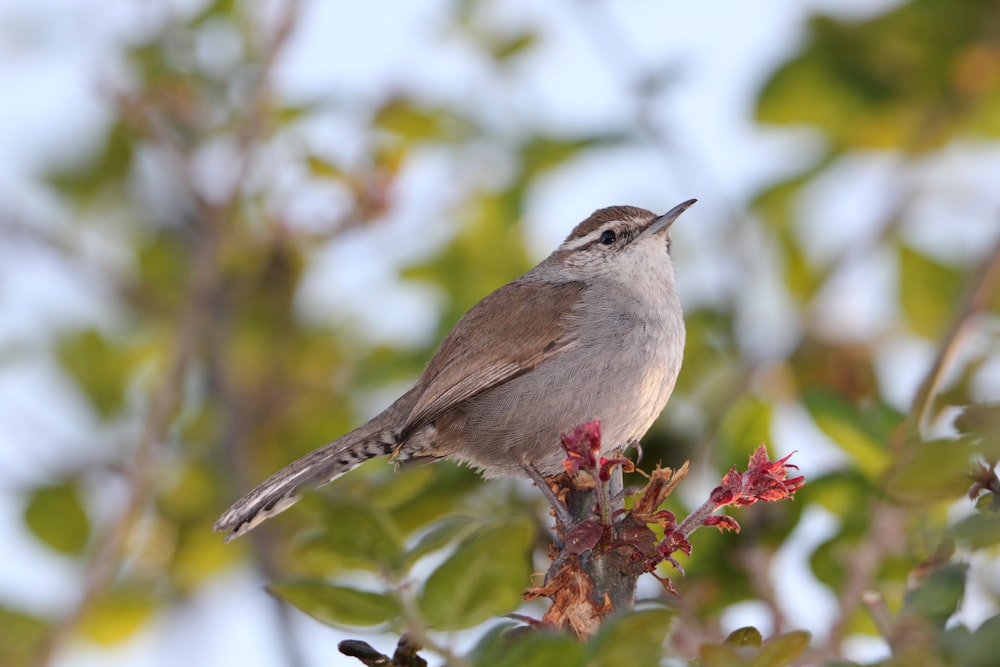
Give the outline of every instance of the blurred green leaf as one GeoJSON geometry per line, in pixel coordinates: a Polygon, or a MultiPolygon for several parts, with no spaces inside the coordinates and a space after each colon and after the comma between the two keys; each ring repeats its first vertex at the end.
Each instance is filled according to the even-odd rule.
{"type": "Polygon", "coordinates": [[[943,629],[945,624],[959,606],[965,591],[968,566],[962,563],[951,563],[932,572],[924,577],[917,587],[910,591],[906,597],[903,612],[927,620],[936,627],[943,629]]]}
{"type": "Polygon", "coordinates": [[[633,667],[657,667],[660,663],[664,645],[674,614],[671,610],[661,608],[648,608],[619,614],[604,623],[599,631],[588,643],[587,667],[618,667],[622,665],[633,667]]]}
{"type": "Polygon", "coordinates": [[[819,581],[835,590],[839,590],[845,582],[847,561],[846,553],[855,545],[837,536],[821,543],[810,556],[810,569],[819,581]]]}
{"type": "Polygon", "coordinates": [[[807,484],[796,494],[797,501],[808,503],[816,503],[835,515],[839,515],[846,520],[853,516],[865,517],[866,510],[877,487],[855,471],[847,470],[809,478],[807,484]]]}
{"type": "Polygon", "coordinates": [[[744,628],[748,641],[731,641],[732,635],[721,645],[704,645],[698,650],[703,667],[784,667],[793,663],[808,646],[810,639],[809,633],[802,631],[794,631],[773,637],[762,643],[759,631],[754,628],[744,628]]]}
{"type": "Polygon", "coordinates": [[[877,477],[889,466],[890,459],[885,442],[878,440],[885,435],[878,433],[871,422],[867,420],[857,408],[840,396],[832,392],[817,388],[803,391],[803,402],[818,427],[847,453],[853,457],[859,469],[871,478],[877,477]]]}
{"type": "Polygon", "coordinates": [[[119,585],[97,598],[87,609],[80,621],[79,626],[83,633],[98,644],[111,645],[123,642],[144,626],[147,621],[151,618],[156,607],[156,593],[150,586],[137,582],[128,582],[119,585]]]}
{"type": "Polygon", "coordinates": [[[817,162],[790,178],[771,185],[758,194],[752,206],[773,233],[776,244],[782,251],[785,285],[791,294],[797,297],[803,303],[813,296],[816,290],[821,284],[822,273],[809,262],[796,230],[796,204],[804,186],[831,164],[831,153],[825,153],[817,162]]]}
{"type": "MultiPolygon", "coordinates": [[[[199,518],[192,518],[175,527],[173,549],[168,565],[170,580],[175,589],[182,594],[192,594],[211,577],[216,575],[239,558],[241,554],[223,541],[218,539],[218,535],[205,529],[215,518],[214,514],[205,513],[199,518]]],[[[162,559],[163,553],[151,555],[162,559]]],[[[163,546],[154,542],[153,548],[163,546]]],[[[164,522],[169,528],[174,525],[164,522]]]]}
{"type": "Polygon", "coordinates": [[[899,246],[899,269],[900,303],[908,324],[915,334],[925,337],[935,339],[940,337],[953,319],[953,314],[962,292],[962,278],[958,271],[905,246],[899,246]]]}
{"type": "Polygon", "coordinates": [[[505,198],[494,193],[481,193],[476,196],[463,213],[458,233],[447,247],[429,262],[407,268],[402,274],[405,279],[429,282],[440,287],[449,299],[441,316],[438,339],[442,338],[469,308],[497,288],[531,268],[532,262],[527,254],[524,237],[518,225],[521,215],[519,204],[515,208],[505,198]]]}
{"type": "MultiPolygon", "coordinates": [[[[475,471],[452,462],[442,461],[424,467],[431,474],[419,494],[402,501],[400,496],[392,493],[386,494],[393,502],[388,508],[397,524],[404,532],[408,533],[421,528],[440,517],[466,511],[469,494],[483,488],[483,480],[475,471]]],[[[376,493],[393,484],[391,477],[387,476],[376,489],[376,493]]],[[[417,472],[414,468],[399,473],[405,475],[417,472]]]]}
{"type": "Polygon", "coordinates": [[[402,538],[390,515],[384,510],[372,504],[346,497],[331,497],[319,494],[311,494],[318,499],[322,515],[322,525],[309,528],[298,535],[293,544],[293,556],[307,571],[316,574],[327,574],[345,568],[355,568],[378,572],[391,568],[398,560],[402,551],[402,538]]]}
{"type": "Polygon", "coordinates": [[[192,519],[206,516],[206,508],[212,504],[217,494],[216,481],[212,471],[204,464],[188,461],[176,468],[168,478],[172,483],[164,485],[164,489],[157,497],[159,508],[167,516],[177,519],[192,519]]]}
{"type": "Polygon", "coordinates": [[[718,645],[707,644],[701,646],[698,651],[699,663],[702,667],[752,667],[753,663],[750,655],[751,651],[726,644],[718,645]]]}
{"type": "Polygon", "coordinates": [[[760,121],[775,123],[810,123],[822,129],[840,151],[849,148],[899,148],[905,150],[925,150],[941,145],[965,132],[996,132],[999,123],[995,117],[985,121],[984,114],[997,108],[996,47],[980,28],[994,18],[992,2],[953,3],[946,0],[913,0],[868,20],[813,18],[806,47],[774,73],[760,94],[756,115],[760,121]]]}
{"type": "Polygon", "coordinates": [[[809,645],[810,639],[810,633],[803,631],[793,631],[770,638],[761,646],[758,655],[753,663],[753,667],[784,667],[793,663],[809,645]]]}
{"type": "Polygon", "coordinates": [[[389,100],[376,111],[373,121],[376,127],[389,131],[407,140],[414,141],[459,141],[467,138],[473,133],[473,127],[469,120],[452,110],[444,108],[420,108],[413,101],[399,97],[389,100]]]}
{"type": "Polygon", "coordinates": [[[36,663],[36,654],[48,632],[48,626],[41,620],[26,614],[4,607],[0,607],[0,664],[10,667],[27,667],[36,663]]]}
{"type": "Polygon", "coordinates": [[[267,587],[270,592],[288,602],[323,623],[336,627],[366,627],[384,624],[397,618],[401,612],[398,604],[394,599],[383,594],[358,590],[353,588],[334,585],[318,580],[297,580],[272,583],[267,587]]]}
{"type": "Polygon", "coordinates": [[[185,284],[182,279],[189,269],[190,247],[186,246],[182,238],[170,230],[153,230],[139,243],[136,252],[139,269],[135,298],[139,309],[160,315],[169,311],[171,318],[182,306],[185,284]]]}
{"type": "Polygon", "coordinates": [[[109,128],[106,136],[93,155],[82,163],[61,168],[49,176],[53,185],[66,195],[83,199],[91,199],[104,188],[122,186],[131,169],[135,139],[124,122],[120,121],[115,123],[109,128]]]}
{"type": "Polygon", "coordinates": [[[962,667],[995,667],[1000,651],[1000,615],[996,615],[984,621],[969,637],[963,637],[961,642],[957,643],[958,653],[960,657],[962,667]]]}
{"type": "Polygon", "coordinates": [[[985,460],[992,463],[1000,461],[1000,403],[979,403],[964,406],[960,415],[955,419],[954,425],[959,432],[977,442],[982,450],[982,455],[985,460]]]}
{"type": "Polygon", "coordinates": [[[312,175],[320,178],[341,181],[345,180],[346,175],[344,171],[339,167],[321,157],[314,155],[309,155],[305,161],[312,175]]]}
{"type": "Polygon", "coordinates": [[[301,119],[323,110],[325,103],[321,101],[315,101],[302,104],[298,104],[283,106],[277,109],[275,115],[277,122],[281,125],[286,125],[294,123],[301,119]]]}
{"type": "Polygon", "coordinates": [[[471,627],[495,615],[511,611],[518,603],[531,571],[530,554],[534,539],[534,524],[527,518],[519,517],[493,523],[478,530],[461,543],[455,552],[429,576],[420,595],[419,603],[427,620],[439,630],[450,630],[471,627]]]}
{"type": "Polygon", "coordinates": [[[457,515],[443,518],[431,525],[415,544],[402,555],[404,567],[408,568],[420,558],[443,547],[460,535],[464,534],[473,529],[478,525],[477,521],[467,516],[457,515]]]}
{"type": "Polygon", "coordinates": [[[124,343],[111,341],[95,330],[86,330],[64,337],[59,341],[58,352],[60,363],[78,385],[102,417],[109,418],[121,408],[124,401],[125,390],[137,358],[133,351],[125,347],[124,343]]]}
{"type": "Polygon", "coordinates": [[[26,524],[39,539],[50,547],[65,554],[76,555],[82,553],[88,541],[90,533],[90,522],[80,500],[76,483],[72,480],[67,480],[58,485],[34,488],[29,495],[24,517],[26,524]]]}
{"type": "MultiPolygon", "coordinates": [[[[520,176],[523,186],[540,174],[565,164],[582,151],[593,148],[606,147],[624,142],[628,139],[627,135],[611,133],[607,134],[598,134],[570,139],[565,139],[542,135],[537,135],[527,138],[521,146],[520,155],[522,162],[520,176]]],[[[567,227],[566,232],[570,231],[571,227],[567,227]]]]}
{"type": "Polygon", "coordinates": [[[534,629],[528,629],[523,626],[514,629],[505,624],[487,633],[480,641],[472,653],[473,664],[483,667],[584,667],[584,646],[578,641],[566,634],[534,629]]]}
{"type": "Polygon", "coordinates": [[[527,30],[502,39],[495,39],[491,40],[490,49],[495,60],[504,60],[509,59],[520,54],[534,46],[538,40],[538,34],[533,31],[527,30]]]}
{"type": "Polygon", "coordinates": [[[886,488],[892,497],[899,501],[924,504],[944,500],[953,500],[963,496],[970,486],[969,476],[973,458],[978,452],[978,448],[965,440],[918,442],[908,443],[900,453],[898,460],[889,473],[886,482],[886,488]]]}
{"type": "Polygon", "coordinates": [[[189,25],[194,26],[200,25],[210,18],[219,17],[229,18],[234,16],[236,7],[236,0],[214,0],[208,4],[194,17],[190,20],[189,25]]]}
{"type": "MultiPolygon", "coordinates": [[[[698,373],[680,373],[675,391],[680,395],[695,393],[706,395],[706,409],[714,415],[729,408],[733,401],[734,387],[742,387],[745,382],[746,362],[741,358],[734,339],[733,311],[706,307],[685,311],[685,323],[687,330],[684,357],[686,363],[699,369],[698,373]]],[[[667,414],[673,408],[673,403],[668,403],[667,414]]],[[[678,462],[665,457],[664,461],[678,462]]]]}
{"type": "Polygon", "coordinates": [[[721,452],[725,455],[720,459],[720,464],[727,468],[735,466],[739,469],[745,469],[750,454],[763,443],[767,443],[771,438],[772,406],[754,395],[748,394],[740,398],[725,414],[720,425],[718,434],[721,452]]]}
{"type": "Polygon", "coordinates": [[[760,632],[757,628],[750,626],[746,626],[733,631],[728,635],[724,641],[725,644],[736,646],[750,646],[758,649],[763,643],[763,638],[760,632]]]}
{"type": "Polygon", "coordinates": [[[1000,543],[1000,515],[993,513],[977,513],[963,519],[950,528],[949,533],[956,541],[970,549],[979,549],[991,547],[1000,543]]]}

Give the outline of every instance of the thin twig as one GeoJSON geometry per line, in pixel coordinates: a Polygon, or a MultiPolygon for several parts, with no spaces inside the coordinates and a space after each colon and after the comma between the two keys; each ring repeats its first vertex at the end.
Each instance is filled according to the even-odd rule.
{"type": "Polygon", "coordinates": [[[698,528],[702,526],[706,518],[712,515],[716,510],[720,509],[720,505],[711,499],[709,499],[704,502],[683,520],[678,526],[675,533],[683,538],[687,538],[698,528]]]}
{"type": "MultiPolygon", "coordinates": [[[[150,410],[137,445],[131,470],[127,479],[127,499],[119,514],[95,542],[97,548],[85,567],[83,590],[76,604],[55,626],[33,662],[36,666],[43,667],[51,663],[80,620],[95,602],[110,586],[124,558],[128,535],[150,497],[153,466],[179,407],[184,379],[200,345],[204,341],[213,298],[218,289],[219,275],[218,257],[224,226],[236,206],[240,190],[235,188],[228,201],[216,206],[197,196],[198,191],[183,155],[174,150],[170,152],[189,192],[197,203],[200,236],[196,242],[193,275],[179,320],[177,337],[166,369],[153,393],[150,410]]],[[[298,0],[288,0],[273,38],[264,53],[264,62],[251,108],[239,136],[241,153],[238,182],[242,181],[250,161],[250,153],[263,131],[263,118],[269,93],[268,78],[274,59],[293,29],[299,6],[298,0]]],[[[154,136],[164,147],[172,148],[169,136],[154,136]]],[[[290,664],[301,663],[295,651],[289,650],[290,664]]],[[[147,128],[157,128],[157,123],[150,123],[147,128]]],[[[122,98],[119,103],[128,104],[130,100],[122,98]]]]}
{"type": "Polygon", "coordinates": [[[399,604],[402,611],[406,637],[410,637],[413,643],[441,656],[450,667],[470,667],[470,663],[463,657],[452,651],[449,647],[434,640],[427,631],[428,625],[405,585],[388,586],[388,591],[399,604]]]}
{"type": "Polygon", "coordinates": [[[882,637],[888,641],[892,640],[893,628],[892,617],[882,594],[874,590],[867,590],[862,593],[861,600],[868,610],[874,624],[882,637]]]}
{"type": "Polygon", "coordinates": [[[933,363],[918,389],[907,420],[908,430],[920,434],[925,433],[930,420],[930,414],[935,396],[945,373],[950,366],[962,343],[969,333],[974,318],[987,309],[1000,283],[1000,237],[998,237],[995,246],[973,273],[963,303],[943,340],[933,363]]]}
{"type": "Polygon", "coordinates": [[[774,549],[751,544],[741,551],[742,556],[740,561],[751,585],[757,596],[767,607],[771,615],[773,624],[772,633],[776,635],[781,634],[789,624],[782,609],[779,597],[770,576],[775,555],[774,549]]]}
{"type": "Polygon", "coordinates": [[[886,555],[898,549],[903,539],[901,532],[903,528],[898,509],[882,502],[878,502],[873,509],[868,531],[857,547],[844,555],[844,559],[849,559],[849,567],[845,568],[846,579],[840,588],[838,599],[840,614],[838,619],[832,626],[826,643],[831,655],[840,655],[840,645],[844,637],[851,616],[870,590],[876,577],[877,572],[886,555]]]}
{"type": "Polygon", "coordinates": [[[127,500],[118,516],[95,543],[98,547],[86,566],[83,591],[75,606],[55,626],[35,661],[36,666],[49,665],[80,619],[103,592],[108,589],[122,560],[128,535],[141,513],[149,494],[151,469],[179,405],[182,384],[204,331],[211,294],[216,284],[218,241],[217,220],[207,220],[202,241],[197,245],[194,274],[190,284],[184,312],[181,316],[175,345],[166,369],[153,395],[152,404],[136,449],[133,466],[127,480],[127,500]]]}

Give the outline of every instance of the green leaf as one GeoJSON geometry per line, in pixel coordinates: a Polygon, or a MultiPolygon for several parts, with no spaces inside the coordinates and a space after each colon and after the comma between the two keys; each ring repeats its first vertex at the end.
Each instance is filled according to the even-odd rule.
{"type": "Polygon", "coordinates": [[[503,60],[508,59],[523,52],[536,44],[538,40],[538,33],[528,30],[503,39],[493,39],[490,48],[493,55],[496,60],[503,60]]]}
{"type": "Polygon", "coordinates": [[[771,405],[753,395],[746,395],[738,400],[725,414],[720,425],[718,435],[722,452],[726,455],[722,463],[727,468],[734,466],[744,470],[749,456],[760,444],[768,442],[771,437],[770,430],[772,411],[771,405]]]}
{"type": "Polygon", "coordinates": [[[633,667],[655,667],[659,665],[663,652],[663,646],[673,618],[673,612],[663,608],[650,608],[621,614],[606,622],[588,645],[589,658],[587,662],[588,667],[618,667],[622,665],[633,667]]]}
{"type": "Polygon", "coordinates": [[[136,140],[125,122],[116,122],[108,131],[103,143],[96,147],[95,153],[82,163],[60,168],[50,175],[50,179],[55,186],[68,195],[82,199],[90,199],[109,186],[124,186],[126,178],[131,169],[136,140]]]}
{"type": "Polygon", "coordinates": [[[887,468],[891,460],[884,443],[878,439],[884,437],[865,417],[860,410],[838,394],[822,389],[809,389],[803,393],[804,404],[819,428],[845,451],[853,457],[859,469],[870,478],[875,478],[887,468]]]}
{"type": "Polygon", "coordinates": [[[163,554],[157,553],[159,546],[173,538],[175,546],[169,561],[167,574],[175,591],[181,595],[192,594],[209,579],[240,558],[241,554],[223,541],[218,539],[218,535],[205,530],[205,526],[215,517],[203,515],[199,518],[194,518],[180,522],[165,521],[156,525],[155,530],[163,536],[158,540],[152,540],[146,551],[150,553],[144,557],[152,562],[163,554]]]}
{"type": "Polygon", "coordinates": [[[908,325],[916,334],[928,338],[936,339],[940,337],[953,318],[953,314],[962,292],[962,277],[958,271],[905,246],[899,246],[899,270],[900,304],[908,325]]]}
{"type": "Polygon", "coordinates": [[[835,590],[839,590],[845,580],[846,575],[843,554],[845,546],[854,547],[853,541],[845,540],[839,536],[835,536],[819,545],[810,556],[809,561],[811,570],[818,580],[835,590]]]}
{"type": "Polygon", "coordinates": [[[909,443],[901,452],[897,465],[890,471],[886,483],[886,489],[896,500],[913,503],[927,503],[942,500],[953,500],[962,496],[970,486],[969,476],[973,457],[979,450],[971,443],[958,440],[945,441],[919,442],[909,443]]]}
{"type": "Polygon", "coordinates": [[[875,489],[873,485],[854,470],[846,470],[831,473],[817,477],[810,477],[807,484],[797,493],[797,500],[804,503],[816,503],[834,514],[844,517],[844,521],[850,521],[852,516],[859,520],[854,522],[867,527],[866,508],[875,489]]]}
{"type": "Polygon", "coordinates": [[[810,123],[822,129],[837,151],[853,148],[894,148],[916,152],[937,147],[966,132],[995,133],[1000,126],[996,117],[996,85],[989,73],[995,60],[992,48],[985,44],[981,27],[992,18],[992,2],[955,3],[939,0],[909,2],[868,20],[815,18],[810,23],[810,33],[802,52],[782,65],[765,85],[758,102],[757,118],[768,123],[810,123]]]}
{"type": "Polygon", "coordinates": [[[95,330],[87,330],[62,338],[58,345],[58,355],[62,366],[79,386],[101,416],[107,419],[120,409],[124,401],[125,389],[136,359],[134,352],[110,340],[95,330]]]}
{"type": "Polygon", "coordinates": [[[960,643],[960,653],[963,667],[992,667],[996,665],[997,657],[1000,653],[1000,615],[995,615],[982,623],[971,636],[960,643]]]}
{"type": "Polygon", "coordinates": [[[403,565],[407,568],[420,558],[443,547],[460,535],[472,530],[477,524],[476,520],[466,516],[459,515],[446,517],[434,523],[419,539],[416,544],[402,555],[403,565]]]}
{"type": "Polygon", "coordinates": [[[90,536],[90,525],[88,517],[81,503],[75,481],[69,480],[59,485],[36,488],[30,494],[24,517],[26,524],[39,539],[50,547],[65,554],[78,555],[84,550],[90,536]]]}
{"type": "Polygon", "coordinates": [[[0,607],[0,664],[10,667],[26,667],[34,662],[37,658],[37,653],[48,631],[47,625],[39,619],[11,609],[0,607]]]}
{"type": "Polygon", "coordinates": [[[982,448],[982,455],[986,461],[995,461],[1000,460],[1000,403],[976,403],[966,406],[955,420],[954,425],[959,432],[973,440],[982,448]]]}
{"type": "Polygon", "coordinates": [[[925,577],[918,587],[908,593],[902,613],[914,615],[929,621],[937,627],[942,628],[959,606],[965,591],[968,566],[962,563],[952,563],[934,571],[925,577]]]}
{"type": "Polygon", "coordinates": [[[731,641],[733,634],[721,645],[704,645],[698,651],[703,667],[785,667],[793,662],[809,644],[810,634],[803,631],[795,631],[771,638],[761,644],[760,633],[753,628],[744,628],[733,633],[734,634],[744,631],[752,631],[746,642],[731,641]],[[757,634],[754,642],[753,633],[757,634]]]}
{"type": "Polygon", "coordinates": [[[113,589],[96,600],[86,611],[80,622],[80,629],[91,639],[99,644],[108,646],[125,641],[141,628],[151,618],[156,605],[155,594],[151,586],[137,582],[130,582],[113,589]]]}
{"type": "Polygon", "coordinates": [[[796,208],[801,190],[826,168],[830,166],[832,155],[827,152],[817,158],[815,162],[786,180],[771,185],[758,194],[753,203],[754,210],[761,215],[763,224],[772,231],[776,244],[783,252],[782,263],[784,270],[785,283],[792,294],[804,302],[810,298],[821,284],[822,273],[810,263],[798,238],[795,227],[796,208]]]}
{"type": "Polygon", "coordinates": [[[971,549],[980,549],[990,547],[1000,543],[1000,515],[993,513],[984,513],[971,515],[951,527],[949,534],[958,542],[971,549]]]}
{"type": "Polygon", "coordinates": [[[522,172],[520,176],[526,183],[540,174],[567,163],[580,152],[587,149],[610,146],[622,142],[627,138],[623,135],[612,135],[596,135],[568,140],[541,135],[532,136],[523,143],[520,154],[522,162],[522,172]]]}
{"type": "Polygon", "coordinates": [[[763,645],[753,663],[754,667],[784,667],[790,664],[808,647],[810,640],[810,633],[803,631],[793,631],[768,639],[763,645]]]}
{"type": "Polygon", "coordinates": [[[319,178],[340,181],[345,180],[345,172],[339,167],[320,157],[313,155],[308,155],[306,162],[311,174],[319,178]]]}
{"type": "Polygon", "coordinates": [[[321,99],[316,101],[308,102],[301,104],[281,106],[275,112],[275,118],[279,124],[283,126],[292,124],[303,118],[314,114],[323,110],[325,104],[321,99]]]}
{"type": "Polygon", "coordinates": [[[377,127],[389,131],[405,139],[413,141],[456,141],[464,139],[472,133],[472,125],[468,119],[446,109],[421,108],[409,100],[397,97],[390,100],[377,110],[373,123],[377,127]]]}
{"type": "MultiPolygon", "coordinates": [[[[468,494],[482,489],[483,479],[468,467],[446,461],[423,467],[434,472],[421,494],[405,502],[398,502],[398,498],[389,509],[396,523],[408,533],[421,528],[442,517],[467,510],[468,494]]],[[[395,476],[406,475],[413,471],[404,471],[395,476]]],[[[386,488],[380,485],[379,489],[386,488]]]]}
{"type": "Polygon", "coordinates": [[[428,282],[440,287],[450,298],[441,317],[440,336],[444,335],[465,312],[488,293],[531,268],[532,262],[527,253],[524,236],[517,226],[522,214],[519,201],[512,202],[494,193],[487,192],[477,195],[463,212],[460,229],[450,244],[432,260],[423,264],[407,268],[402,274],[405,279],[428,282]]]}
{"type": "Polygon", "coordinates": [[[471,627],[493,616],[511,611],[517,606],[531,571],[530,555],[535,533],[534,524],[527,518],[519,517],[484,526],[467,538],[449,558],[430,575],[421,594],[419,603],[427,620],[438,630],[450,630],[471,627]]]}
{"type": "Polygon", "coordinates": [[[749,646],[759,648],[763,643],[763,638],[759,630],[751,626],[746,626],[733,631],[728,635],[724,641],[725,644],[735,646],[749,646]]]}
{"type": "Polygon", "coordinates": [[[475,665],[483,667],[584,667],[584,646],[578,641],[563,633],[556,633],[519,626],[513,628],[508,623],[489,632],[480,640],[472,655],[475,665]]]}
{"type": "Polygon", "coordinates": [[[297,580],[273,583],[268,586],[268,590],[272,593],[323,623],[336,627],[370,627],[389,622],[400,616],[401,611],[397,602],[392,598],[380,593],[362,591],[352,588],[334,585],[317,580],[297,580]]]}
{"type": "Polygon", "coordinates": [[[402,551],[402,539],[396,526],[388,512],[376,506],[348,498],[334,498],[319,494],[312,494],[321,504],[322,525],[308,529],[299,534],[293,544],[293,557],[308,571],[315,574],[327,574],[346,568],[362,569],[377,572],[389,569],[398,562],[402,551]]]}

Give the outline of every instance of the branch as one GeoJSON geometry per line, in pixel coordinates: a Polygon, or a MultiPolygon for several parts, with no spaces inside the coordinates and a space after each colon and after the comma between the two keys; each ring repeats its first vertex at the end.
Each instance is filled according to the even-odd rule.
{"type": "Polygon", "coordinates": [[[68,638],[72,630],[100,594],[107,590],[123,558],[128,533],[140,515],[149,493],[152,466],[179,405],[183,380],[204,332],[211,296],[217,283],[218,219],[207,219],[204,228],[204,237],[196,248],[194,274],[189,287],[184,311],[180,318],[176,342],[166,369],[153,395],[151,407],[137,446],[133,465],[127,480],[127,499],[120,513],[96,542],[97,548],[86,567],[82,594],[73,609],[57,623],[35,661],[38,666],[48,665],[68,638]]]}
{"type": "MultiPolygon", "coordinates": [[[[188,167],[190,161],[159,128],[161,124],[138,122],[137,132],[167,148],[186,187],[197,207],[198,236],[194,245],[194,265],[183,308],[177,323],[177,336],[164,372],[152,395],[151,406],[136,448],[132,467],[127,479],[127,499],[119,514],[95,542],[96,548],[85,568],[83,591],[75,605],[54,627],[34,661],[37,667],[49,665],[66,642],[79,621],[101,595],[109,588],[124,559],[128,535],[141,514],[151,494],[152,470],[170,427],[179,409],[184,380],[199,348],[205,341],[214,298],[218,293],[220,278],[219,254],[225,228],[239,202],[240,189],[235,187],[227,201],[215,205],[197,195],[199,190],[188,167]]],[[[278,18],[276,30],[263,53],[263,62],[248,114],[243,118],[239,133],[240,158],[237,182],[241,182],[250,163],[251,153],[264,132],[264,119],[270,94],[269,77],[275,58],[291,33],[299,7],[298,0],[289,0],[278,18]]],[[[121,96],[118,100],[124,118],[136,109],[134,100],[121,96]]],[[[138,110],[149,110],[140,104],[138,110]]]]}
{"type": "Polygon", "coordinates": [[[925,432],[929,421],[932,405],[945,371],[949,368],[962,342],[968,334],[973,319],[979,314],[987,309],[1000,283],[1000,237],[998,237],[996,245],[974,272],[964,300],[949,330],[943,340],[933,363],[918,389],[907,420],[908,430],[920,434],[925,432]]]}
{"type": "Polygon", "coordinates": [[[552,602],[542,619],[542,624],[571,631],[579,637],[591,637],[611,613],[633,607],[638,577],[646,573],[653,574],[669,593],[677,595],[671,581],[655,572],[660,563],[668,562],[683,573],[681,566],[673,557],[676,552],[691,553],[690,534],[702,525],[737,531],[740,525],[732,518],[713,514],[726,505],[742,506],[791,498],[804,482],[803,476],[789,478],[788,456],[772,462],[762,444],[751,456],[747,472],[729,471],[707,500],[679,525],[673,513],[659,508],[688,471],[686,465],[677,471],[656,468],[628,511],[624,510],[624,493],[614,492],[615,477],[621,478],[622,468],[631,468],[632,462],[620,456],[601,457],[600,424],[596,421],[578,426],[561,438],[567,456],[564,464],[566,472],[541,483],[556,487],[547,494],[555,509],[558,549],[543,585],[527,590],[525,598],[548,597],[552,602]],[[658,541],[650,525],[660,527],[664,537],[658,541]]]}

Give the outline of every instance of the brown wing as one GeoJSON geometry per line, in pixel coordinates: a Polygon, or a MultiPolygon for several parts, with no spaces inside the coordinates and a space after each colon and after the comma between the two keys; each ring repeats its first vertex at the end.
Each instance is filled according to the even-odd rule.
{"type": "Polygon", "coordinates": [[[575,341],[566,334],[566,318],[585,286],[582,282],[547,284],[539,290],[539,283],[513,282],[493,292],[466,313],[447,336],[430,362],[421,380],[424,389],[407,422],[406,430],[433,420],[443,412],[477,394],[527,372],[544,360],[575,341]]]}

